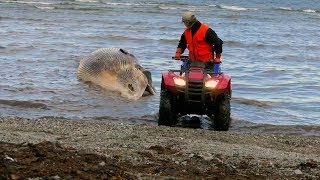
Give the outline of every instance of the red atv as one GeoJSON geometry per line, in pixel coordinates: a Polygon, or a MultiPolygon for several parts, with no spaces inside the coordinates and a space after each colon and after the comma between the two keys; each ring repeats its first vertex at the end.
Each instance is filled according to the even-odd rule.
{"type": "Polygon", "coordinates": [[[213,121],[214,130],[221,131],[227,131],[231,122],[230,113],[230,100],[232,91],[231,80],[229,76],[222,73],[216,73],[210,68],[208,70],[203,62],[195,61],[190,62],[188,56],[182,56],[180,60],[182,60],[185,66],[180,69],[182,70],[170,70],[162,74],[161,90],[158,125],[162,125],[171,126],[176,125],[178,117],[189,114],[206,115],[213,121]]]}

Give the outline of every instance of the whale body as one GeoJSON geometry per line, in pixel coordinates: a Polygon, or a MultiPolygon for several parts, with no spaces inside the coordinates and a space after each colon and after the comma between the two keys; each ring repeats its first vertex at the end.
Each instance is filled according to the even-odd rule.
{"type": "Polygon", "coordinates": [[[145,94],[150,95],[156,94],[155,88],[152,83],[151,73],[143,68],[138,62],[138,61],[134,55],[123,49],[119,48],[101,48],[96,50],[87,56],[81,59],[79,65],[77,72],[77,77],[81,80],[86,82],[90,82],[100,86],[107,90],[116,91],[120,92],[121,96],[130,99],[136,100],[140,98],[145,94]]]}

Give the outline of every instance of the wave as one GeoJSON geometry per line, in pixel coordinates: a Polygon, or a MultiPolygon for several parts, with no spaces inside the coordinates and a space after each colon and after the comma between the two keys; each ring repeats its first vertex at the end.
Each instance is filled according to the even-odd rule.
{"type": "Polygon", "coordinates": [[[50,5],[54,3],[47,2],[33,1],[26,1],[28,0],[21,1],[15,0],[17,1],[8,0],[3,2],[8,3],[12,3],[23,4],[36,5],[34,4],[41,5],[50,5]]]}
{"type": "Polygon", "coordinates": [[[225,9],[235,11],[245,11],[260,10],[257,8],[252,8],[246,7],[234,6],[220,5],[215,6],[222,9],[225,9]]]}
{"type": "Polygon", "coordinates": [[[319,10],[315,9],[303,9],[288,7],[277,7],[273,9],[280,11],[285,11],[300,12],[312,13],[316,13],[320,12],[319,10]]]}
{"type": "Polygon", "coordinates": [[[123,2],[103,2],[104,4],[116,6],[134,6],[143,5],[141,3],[137,3],[123,2]]]}
{"type": "Polygon", "coordinates": [[[224,45],[230,46],[241,47],[246,48],[250,47],[259,48],[264,48],[268,46],[270,46],[265,44],[260,43],[254,44],[246,44],[238,41],[234,41],[230,40],[231,41],[224,41],[224,45]]]}
{"type": "MultiPolygon", "coordinates": [[[[176,2],[166,3],[168,2],[163,3],[147,2],[107,2],[99,0],[75,0],[68,2],[63,2],[59,1],[55,2],[49,2],[27,1],[7,1],[5,2],[10,3],[25,4],[31,6],[38,9],[47,10],[60,9],[65,10],[96,11],[105,11],[106,8],[110,8],[111,10],[115,10],[115,6],[117,9],[130,8],[149,8],[153,9],[153,11],[148,10],[152,13],[158,13],[159,10],[175,10],[179,9],[192,10],[196,10],[196,8],[199,12],[202,8],[200,7],[215,7],[216,5],[191,6],[187,4],[183,3],[176,2]]],[[[147,12],[145,9],[142,11],[147,12]]]]}
{"type": "MultiPolygon", "coordinates": [[[[221,8],[219,9],[224,9],[234,11],[255,11],[260,10],[260,8],[250,7],[233,6],[223,5],[216,5],[213,7],[221,8]]],[[[298,12],[313,13],[319,13],[320,11],[320,10],[316,9],[309,9],[311,8],[306,9],[287,7],[274,7],[270,9],[272,10],[285,11],[294,11],[298,12]]],[[[268,8],[264,10],[271,10],[268,8]]]]}
{"type": "MultiPolygon", "coordinates": [[[[217,8],[234,11],[256,11],[262,9],[257,7],[246,7],[234,5],[227,5],[205,4],[200,4],[193,6],[189,4],[176,2],[158,2],[160,3],[154,2],[135,2],[137,1],[132,2],[128,1],[129,2],[112,2],[97,0],[75,0],[67,2],[61,1],[52,1],[48,2],[34,1],[30,1],[26,0],[26,1],[19,0],[13,1],[8,0],[4,3],[13,3],[30,5],[39,9],[62,9],[85,10],[102,10],[105,8],[112,8],[121,6],[124,7],[126,6],[131,7],[152,7],[157,8],[161,10],[169,10],[186,9],[191,10],[191,9],[199,11],[204,6],[206,10],[213,8],[217,8]]],[[[287,11],[297,11],[309,13],[319,13],[320,11],[319,9],[308,8],[304,9],[295,8],[289,7],[270,7],[274,10],[287,11]]],[[[268,10],[268,8],[264,10],[268,10]]]]}
{"type": "Polygon", "coordinates": [[[52,10],[56,8],[53,6],[34,6],[35,8],[45,10],[52,10]]]}
{"type": "Polygon", "coordinates": [[[255,100],[242,98],[234,98],[234,97],[230,100],[232,100],[232,102],[240,104],[243,104],[253,106],[264,108],[268,108],[273,106],[274,102],[262,101],[255,100]]]}
{"type": "Polygon", "coordinates": [[[164,10],[174,10],[179,9],[175,6],[159,6],[159,9],[164,10]]]}
{"type": "Polygon", "coordinates": [[[31,6],[38,9],[52,9],[56,8],[53,6],[57,3],[46,2],[34,1],[4,1],[7,3],[11,3],[22,4],[31,6]]]}
{"type": "Polygon", "coordinates": [[[311,9],[306,9],[304,10],[303,11],[303,12],[312,13],[316,13],[318,11],[311,9]]]}
{"type": "Polygon", "coordinates": [[[44,109],[48,109],[47,105],[42,103],[29,101],[24,101],[8,100],[1,100],[0,98],[0,104],[10,106],[24,108],[35,108],[44,109]]]}
{"type": "Polygon", "coordinates": [[[92,3],[96,3],[100,1],[94,0],[74,0],[77,2],[85,2],[89,3],[87,2],[92,3]]]}
{"type": "Polygon", "coordinates": [[[0,17],[0,22],[3,18],[3,20],[12,20],[31,21],[37,22],[44,21],[44,19],[39,17],[30,17],[24,16],[26,17],[14,16],[8,17],[10,16],[6,17],[0,17]]]}
{"type": "Polygon", "coordinates": [[[275,8],[279,10],[292,11],[293,9],[289,7],[277,7],[279,8],[275,8]]]}
{"type": "Polygon", "coordinates": [[[170,43],[175,42],[175,43],[179,41],[179,39],[175,38],[171,38],[151,37],[153,38],[147,37],[132,37],[121,35],[114,35],[102,36],[99,35],[95,36],[88,36],[85,38],[92,39],[100,39],[109,40],[114,41],[112,40],[121,41],[139,41],[144,42],[153,41],[157,41],[166,43],[170,43]]]}
{"type": "MultiPolygon", "coordinates": [[[[244,41],[230,40],[226,40],[225,42],[224,40],[224,45],[228,46],[244,48],[274,48],[274,49],[278,48],[295,47],[294,44],[288,44],[287,42],[283,42],[279,43],[280,42],[275,43],[271,43],[269,42],[265,43],[261,42],[254,42],[252,43],[244,41]]],[[[313,49],[318,50],[320,46],[311,44],[313,45],[304,45],[300,47],[302,47],[308,49],[313,49]]]]}
{"type": "MultiPolygon", "coordinates": [[[[181,7],[176,4],[157,3],[145,2],[134,2],[136,3],[130,2],[101,2],[109,6],[124,6],[143,7],[148,7],[155,8],[155,10],[173,10],[180,9],[181,7]]],[[[153,13],[155,12],[151,11],[149,12],[153,13]]],[[[145,12],[146,12],[146,10],[142,11],[145,12]]],[[[159,11],[155,11],[157,12],[159,11]]]]}
{"type": "Polygon", "coordinates": [[[68,7],[60,6],[56,6],[52,9],[63,10],[68,10],[83,11],[102,11],[106,9],[107,8],[101,7],[86,7],[72,6],[68,7]]]}
{"type": "Polygon", "coordinates": [[[224,41],[224,45],[230,46],[243,47],[246,45],[238,41],[234,41],[230,40],[231,41],[224,41]]]}
{"type": "Polygon", "coordinates": [[[170,38],[172,39],[159,39],[160,42],[169,43],[178,43],[179,40],[175,38],[170,38]]]}
{"type": "Polygon", "coordinates": [[[8,1],[4,1],[4,3],[9,3],[20,4],[35,5],[44,5],[42,6],[48,5],[63,4],[72,4],[69,2],[61,2],[57,1],[56,3],[55,1],[49,2],[38,1],[30,0],[32,1],[25,0],[21,1],[23,0],[18,1],[20,0],[6,0],[8,1]]]}
{"type": "Polygon", "coordinates": [[[67,10],[83,10],[81,11],[90,10],[102,10],[103,6],[102,8],[93,6],[93,7],[88,6],[84,3],[99,3],[99,1],[87,0],[76,0],[72,2],[58,2],[60,1],[54,2],[55,1],[51,2],[31,1],[5,1],[6,3],[10,3],[21,4],[29,6],[37,9],[46,10],[62,9],[67,10]]]}
{"type": "Polygon", "coordinates": [[[109,35],[111,36],[107,36],[103,38],[110,40],[125,41],[153,41],[154,39],[141,38],[137,37],[131,37],[120,35],[109,35]]]}

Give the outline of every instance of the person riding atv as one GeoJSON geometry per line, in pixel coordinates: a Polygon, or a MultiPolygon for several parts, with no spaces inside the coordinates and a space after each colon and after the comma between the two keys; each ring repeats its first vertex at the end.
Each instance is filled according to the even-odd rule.
{"type": "Polygon", "coordinates": [[[171,126],[176,124],[179,117],[189,114],[206,115],[213,120],[213,124],[214,130],[223,131],[227,131],[229,128],[231,119],[230,116],[230,100],[232,91],[231,78],[220,71],[220,62],[223,41],[219,38],[213,30],[206,25],[196,20],[196,18],[192,12],[187,12],[182,15],[182,20],[187,28],[181,37],[174,59],[183,61],[183,63],[180,70],[170,70],[162,74],[158,125],[164,125],[171,126]],[[188,46],[189,56],[180,56],[188,46]],[[216,55],[214,56],[214,51],[216,55]]]}
{"type": "Polygon", "coordinates": [[[185,50],[188,47],[190,61],[200,61],[206,63],[206,68],[210,68],[214,65],[214,70],[217,74],[220,70],[220,67],[222,50],[222,46],[223,42],[211,28],[207,25],[198,21],[193,12],[187,11],[182,16],[182,21],[186,28],[184,32],[181,36],[179,42],[174,58],[174,59],[178,60],[185,50]]]}
{"type": "MultiPolygon", "coordinates": [[[[177,124],[179,117],[190,114],[203,115],[207,115],[213,122],[213,129],[219,131],[228,131],[231,122],[230,113],[231,109],[230,102],[232,92],[231,77],[221,72],[216,73],[212,70],[206,70],[204,62],[194,61],[181,70],[170,70],[162,74],[158,124],[159,125],[173,126],[177,124]]],[[[189,61],[189,58],[185,56],[181,56],[181,61],[189,61]]]]}

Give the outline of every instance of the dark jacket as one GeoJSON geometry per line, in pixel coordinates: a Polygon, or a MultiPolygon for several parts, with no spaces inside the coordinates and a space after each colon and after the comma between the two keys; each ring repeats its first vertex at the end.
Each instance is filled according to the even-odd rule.
{"type": "MultiPolygon", "coordinates": [[[[211,28],[209,28],[206,33],[205,38],[206,41],[214,46],[214,48],[212,49],[213,55],[215,51],[216,54],[221,54],[222,52],[222,46],[223,42],[211,28]]],[[[183,53],[187,47],[187,42],[184,34],[182,34],[178,45],[178,48],[181,48],[183,53]]],[[[201,23],[198,21],[196,21],[194,25],[191,27],[192,35],[193,35],[197,32],[200,27],[201,23]]]]}

